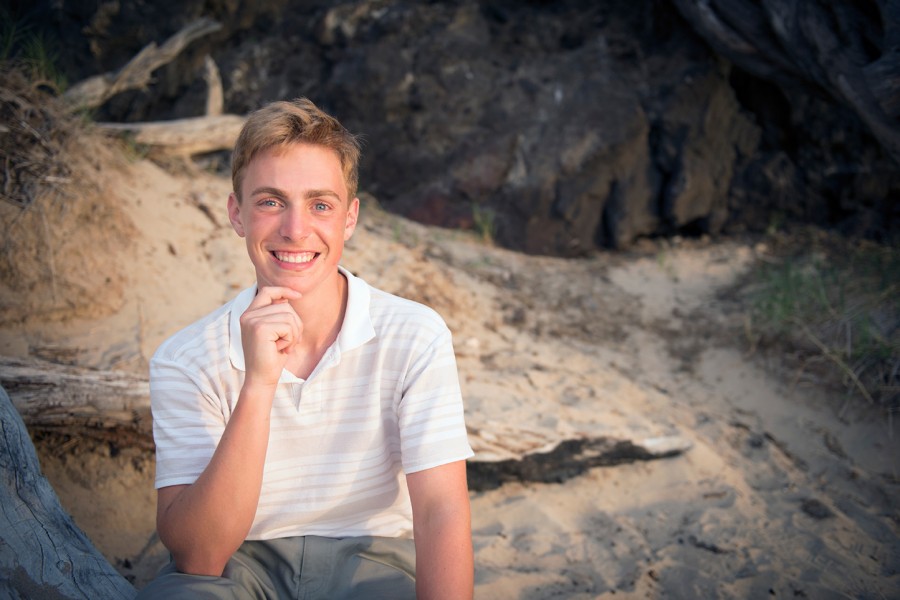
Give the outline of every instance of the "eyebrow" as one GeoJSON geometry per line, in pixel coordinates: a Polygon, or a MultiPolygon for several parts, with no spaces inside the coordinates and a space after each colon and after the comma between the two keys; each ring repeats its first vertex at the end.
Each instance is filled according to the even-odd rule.
{"type": "Polygon", "coordinates": [[[325,189],[318,190],[314,189],[315,190],[309,190],[304,193],[304,198],[309,199],[325,196],[330,196],[340,201],[342,200],[340,196],[335,192],[331,190],[325,189]]]}
{"type": "Polygon", "coordinates": [[[277,188],[263,186],[255,189],[251,191],[250,195],[251,197],[261,195],[271,195],[279,197],[283,197],[287,195],[284,191],[277,188]]]}

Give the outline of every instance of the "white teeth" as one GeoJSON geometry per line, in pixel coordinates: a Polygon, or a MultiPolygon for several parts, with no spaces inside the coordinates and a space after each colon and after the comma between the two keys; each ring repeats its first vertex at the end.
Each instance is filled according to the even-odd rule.
{"type": "Polygon", "coordinates": [[[315,253],[311,252],[296,253],[280,252],[273,252],[278,260],[289,263],[303,263],[310,262],[315,257],[315,253]]]}

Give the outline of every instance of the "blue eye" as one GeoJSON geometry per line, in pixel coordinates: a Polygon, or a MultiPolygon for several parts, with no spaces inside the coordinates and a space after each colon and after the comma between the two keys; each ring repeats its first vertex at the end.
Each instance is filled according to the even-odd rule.
{"type": "Polygon", "coordinates": [[[266,199],[268,200],[263,200],[261,204],[265,206],[273,207],[278,205],[277,201],[270,199],[266,199]]]}
{"type": "Polygon", "coordinates": [[[314,207],[316,211],[321,211],[328,210],[329,206],[325,203],[321,202],[316,202],[318,203],[315,203],[314,207]]]}

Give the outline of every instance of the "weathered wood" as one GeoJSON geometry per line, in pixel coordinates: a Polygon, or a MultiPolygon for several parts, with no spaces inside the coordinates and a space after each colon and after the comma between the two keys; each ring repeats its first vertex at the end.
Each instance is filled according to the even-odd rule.
{"type": "Polygon", "coordinates": [[[246,119],[236,115],[216,115],[167,121],[142,123],[100,123],[96,125],[103,132],[129,135],[135,143],[148,146],[158,153],[176,156],[189,156],[195,154],[232,148],[246,119]]]}
{"type": "Polygon", "coordinates": [[[207,55],[204,60],[204,71],[203,75],[207,88],[207,98],[205,112],[205,116],[218,116],[224,114],[224,92],[221,78],[219,70],[215,62],[211,56],[207,55]]]}
{"type": "Polygon", "coordinates": [[[188,156],[194,154],[232,148],[247,118],[236,115],[214,115],[166,121],[141,123],[98,123],[96,127],[105,132],[130,135],[135,143],[150,146],[165,154],[188,156]]]}
{"type": "Polygon", "coordinates": [[[64,95],[65,100],[75,109],[95,108],[100,106],[111,97],[126,90],[145,88],[151,81],[152,72],[171,61],[187,46],[194,40],[221,29],[221,24],[211,19],[201,18],[189,24],[167,40],[161,47],[152,42],[145,47],[123,67],[117,71],[91,77],[72,86],[64,95]]]}
{"type": "Polygon", "coordinates": [[[560,440],[551,447],[526,453],[502,460],[485,460],[479,458],[478,439],[471,440],[477,455],[467,463],[467,475],[469,488],[473,491],[484,491],[498,488],[506,483],[521,482],[560,483],[584,473],[589,469],[676,456],[688,451],[692,445],[686,438],[675,436],[641,439],[624,439],[602,436],[598,437],[581,437],[560,440]]]}
{"type": "Polygon", "coordinates": [[[511,482],[559,483],[580,475],[593,468],[613,466],[633,462],[673,457],[684,453],[692,447],[690,440],[679,435],[647,435],[648,428],[632,429],[614,428],[603,434],[593,434],[581,429],[564,434],[552,429],[543,429],[525,424],[504,422],[479,415],[469,419],[468,438],[475,455],[467,464],[468,483],[472,491],[490,490],[511,482]]]}
{"type": "Polygon", "coordinates": [[[3,443],[0,447],[0,597],[14,599],[131,599],[137,592],[104,558],[62,508],[51,486],[41,472],[35,450],[22,421],[5,390],[0,386],[0,427],[3,443]]]}
{"type": "Polygon", "coordinates": [[[830,93],[836,100],[852,109],[894,160],[900,161],[900,6],[894,0],[876,0],[873,5],[878,15],[868,14],[863,5],[845,0],[837,2],[762,0],[674,0],[674,4],[689,23],[712,47],[735,64],[756,76],[790,87],[801,81],[830,93]],[[880,52],[880,56],[873,56],[873,49],[880,52]]]}
{"type": "Polygon", "coordinates": [[[149,387],[147,379],[123,372],[95,370],[63,365],[35,359],[0,357],[0,383],[7,391],[14,405],[31,431],[63,431],[69,434],[108,439],[118,439],[124,444],[147,448],[153,448],[150,410],[149,387]]]}
{"type": "MultiPolygon", "coordinates": [[[[115,441],[120,445],[153,449],[148,381],[144,378],[118,371],[103,371],[60,365],[41,360],[0,357],[0,382],[8,391],[13,403],[31,431],[49,431],[115,441]]],[[[468,463],[470,486],[475,490],[490,489],[511,481],[559,482],[578,475],[591,468],[675,456],[687,451],[692,442],[679,436],[648,437],[629,430],[612,432],[608,435],[591,435],[583,432],[566,435],[550,430],[543,430],[522,425],[496,423],[492,421],[489,425],[469,428],[469,441],[476,454],[468,463]]]]}

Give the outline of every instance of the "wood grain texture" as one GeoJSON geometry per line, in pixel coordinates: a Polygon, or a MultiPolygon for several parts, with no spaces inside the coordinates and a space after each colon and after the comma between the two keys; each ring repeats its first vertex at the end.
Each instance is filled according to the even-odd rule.
{"type": "Polygon", "coordinates": [[[0,598],[19,599],[129,599],[135,597],[136,591],[104,558],[62,508],[54,491],[41,472],[35,450],[22,421],[5,390],[0,386],[0,427],[3,441],[0,447],[0,598]]]}

